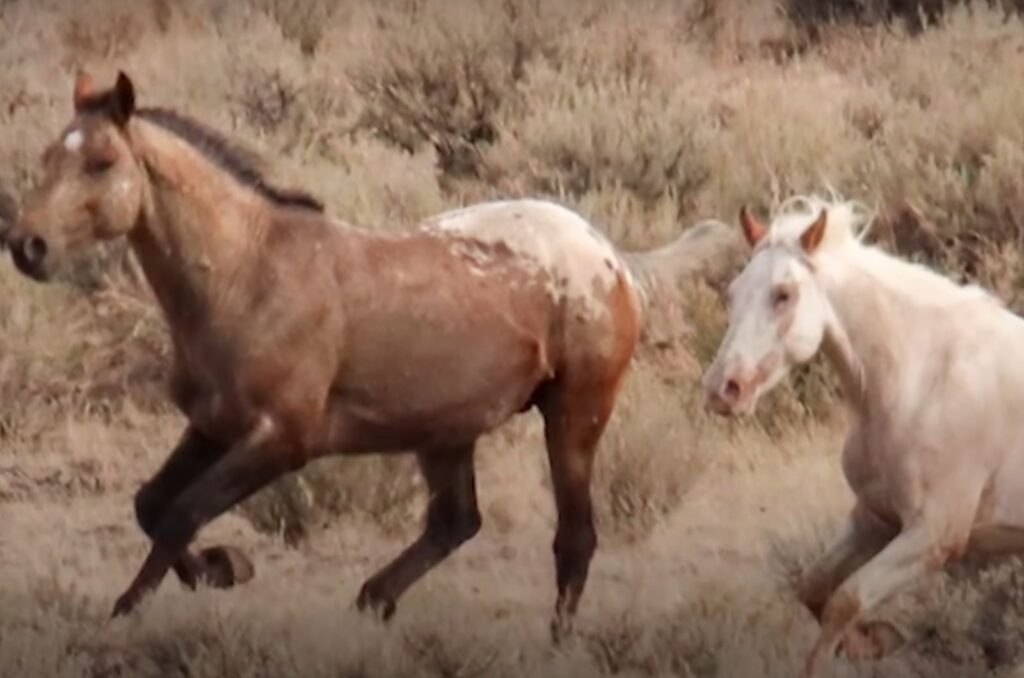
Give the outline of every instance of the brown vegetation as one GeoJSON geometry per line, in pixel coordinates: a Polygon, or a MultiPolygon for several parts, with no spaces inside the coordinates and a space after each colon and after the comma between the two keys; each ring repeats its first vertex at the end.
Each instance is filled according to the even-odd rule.
{"type": "MultiPolygon", "coordinates": [[[[396,229],[452,205],[494,196],[551,195],[582,211],[627,250],[664,243],[700,217],[732,218],[743,201],[763,211],[790,192],[834,187],[879,209],[872,237],[893,249],[990,286],[1017,309],[1024,303],[1020,246],[1024,221],[1024,26],[998,8],[952,4],[924,31],[880,22],[882,3],[834,2],[833,21],[777,13],[769,0],[648,0],[387,0],[383,2],[11,0],[0,6],[0,189],[16,195],[30,185],[40,147],[69,119],[73,71],[87,66],[105,81],[119,67],[134,75],[147,102],[176,107],[262,150],[289,185],[306,186],[346,221],[396,229]]],[[[831,378],[817,365],[795,377],[752,422],[714,422],[703,413],[695,378],[711,358],[724,323],[714,281],[681,291],[685,313],[656,318],[660,330],[636,360],[599,457],[596,494],[601,545],[580,617],[581,640],[557,652],[547,645],[546,614],[551,602],[549,537],[554,525],[536,415],[526,415],[488,438],[480,453],[481,538],[423,582],[389,629],[359,617],[350,606],[360,581],[414,531],[424,498],[407,459],[330,460],[278,485],[211,527],[211,535],[246,544],[258,567],[257,579],[238,591],[186,594],[170,584],[131,621],[105,625],[104,614],[147,546],[132,521],[130,494],[163,458],[182,424],[160,395],[167,348],[161,322],[120,249],[81,263],[67,284],[40,288],[0,261],[0,675],[481,675],[790,676],[798,669],[815,629],[793,596],[788,578],[824,547],[850,502],[836,460],[843,425],[831,378]]],[[[1007,676],[1022,659],[1020,568],[1013,562],[934,580],[885,610],[916,637],[908,650],[877,665],[839,668],[840,675],[1007,676]]]]}

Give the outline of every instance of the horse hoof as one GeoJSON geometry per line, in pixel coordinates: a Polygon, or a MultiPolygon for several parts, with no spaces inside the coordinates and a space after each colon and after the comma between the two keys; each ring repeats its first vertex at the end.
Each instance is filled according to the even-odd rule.
{"type": "Polygon", "coordinates": [[[893,624],[883,621],[876,621],[859,624],[845,635],[837,650],[837,654],[841,654],[849,660],[854,662],[880,659],[892,653],[904,645],[906,641],[903,635],[893,624]]]}
{"type": "Polygon", "coordinates": [[[357,608],[360,612],[372,614],[376,616],[383,621],[387,622],[392,618],[397,608],[395,601],[373,593],[371,588],[365,584],[360,591],[356,601],[357,608]]]}
{"type": "Polygon", "coordinates": [[[113,619],[128,615],[136,606],[138,601],[131,591],[129,591],[120,596],[115,603],[110,618],[113,619]]]}
{"type": "Polygon", "coordinates": [[[574,636],[574,626],[571,618],[559,615],[552,619],[550,627],[551,638],[552,642],[556,647],[561,646],[568,641],[574,636]]]}
{"type": "Polygon", "coordinates": [[[202,550],[198,555],[204,566],[203,579],[204,583],[213,588],[230,588],[237,585],[246,583],[254,577],[255,571],[253,564],[239,549],[229,546],[216,546],[202,550]]]}

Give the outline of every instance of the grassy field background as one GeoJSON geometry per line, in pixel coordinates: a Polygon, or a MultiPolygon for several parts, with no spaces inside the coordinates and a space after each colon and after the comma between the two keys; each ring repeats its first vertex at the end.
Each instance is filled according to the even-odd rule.
{"type": "MultiPolygon", "coordinates": [[[[732,219],[744,201],[765,213],[791,193],[833,188],[878,209],[872,238],[887,248],[991,287],[1015,310],[1023,304],[1024,28],[1009,4],[856,0],[770,2],[766,0],[397,0],[340,2],[284,0],[6,0],[0,3],[0,189],[16,196],[31,185],[41,150],[70,118],[72,77],[82,67],[108,82],[120,67],[133,76],[142,104],[174,107],[237,137],[265,155],[273,176],[315,192],[344,220],[381,229],[401,229],[445,208],[497,196],[552,196],[587,215],[625,250],[660,246],[703,217],[732,219]]],[[[133,521],[130,495],[161,461],[183,425],[161,392],[168,349],[160,318],[123,251],[115,246],[78,264],[58,285],[36,286],[0,261],[0,676],[459,676],[580,675],[732,677],[796,675],[817,629],[793,595],[792,577],[825,547],[852,501],[837,464],[844,420],[830,373],[818,363],[794,376],[750,422],[722,422],[704,414],[695,380],[713,355],[724,324],[718,292],[731,267],[679,291],[683,312],[656,314],[599,453],[596,492],[601,543],[581,610],[577,642],[556,651],[546,635],[554,588],[550,545],[555,523],[538,416],[530,412],[485,439],[479,455],[483,533],[411,591],[389,628],[356,614],[352,603],[361,581],[417,534],[424,498],[409,459],[327,460],[256,497],[203,532],[201,540],[242,544],[257,563],[257,579],[236,591],[187,594],[171,581],[131,619],[107,622],[107,613],[148,547],[133,521]]],[[[1010,676],[1024,660],[1024,568],[1012,560],[981,569],[963,567],[928,581],[879,611],[910,632],[910,646],[880,663],[835,666],[836,676],[1010,676]]]]}

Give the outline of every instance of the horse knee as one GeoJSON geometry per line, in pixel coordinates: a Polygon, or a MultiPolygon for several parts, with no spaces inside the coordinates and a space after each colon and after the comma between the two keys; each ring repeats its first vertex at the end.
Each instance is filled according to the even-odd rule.
{"type": "Polygon", "coordinates": [[[438,511],[432,512],[428,519],[428,533],[432,535],[435,541],[441,545],[448,551],[453,550],[475,536],[482,527],[482,519],[478,509],[474,506],[472,510],[443,512],[438,511]]]}
{"type": "Polygon", "coordinates": [[[473,538],[480,530],[482,526],[482,517],[478,510],[474,508],[474,510],[466,514],[457,522],[453,533],[453,537],[458,540],[459,545],[473,538]]]}
{"type": "Polygon", "coordinates": [[[190,543],[201,526],[201,520],[197,513],[175,503],[171,503],[161,514],[151,536],[154,541],[173,547],[184,548],[190,543]]]}

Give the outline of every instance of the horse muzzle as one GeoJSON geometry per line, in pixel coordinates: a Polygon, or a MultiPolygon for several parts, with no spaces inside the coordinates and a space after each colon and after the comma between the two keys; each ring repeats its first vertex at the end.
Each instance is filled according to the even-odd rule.
{"type": "Polygon", "coordinates": [[[49,247],[45,239],[38,236],[18,234],[15,229],[11,229],[3,236],[3,242],[10,250],[13,262],[19,271],[28,277],[41,282],[46,281],[49,277],[48,263],[49,247]]]}
{"type": "Polygon", "coordinates": [[[718,379],[706,380],[704,386],[705,401],[707,408],[717,415],[730,417],[752,412],[755,398],[756,385],[753,380],[744,379],[734,376],[724,376],[718,379]]]}

